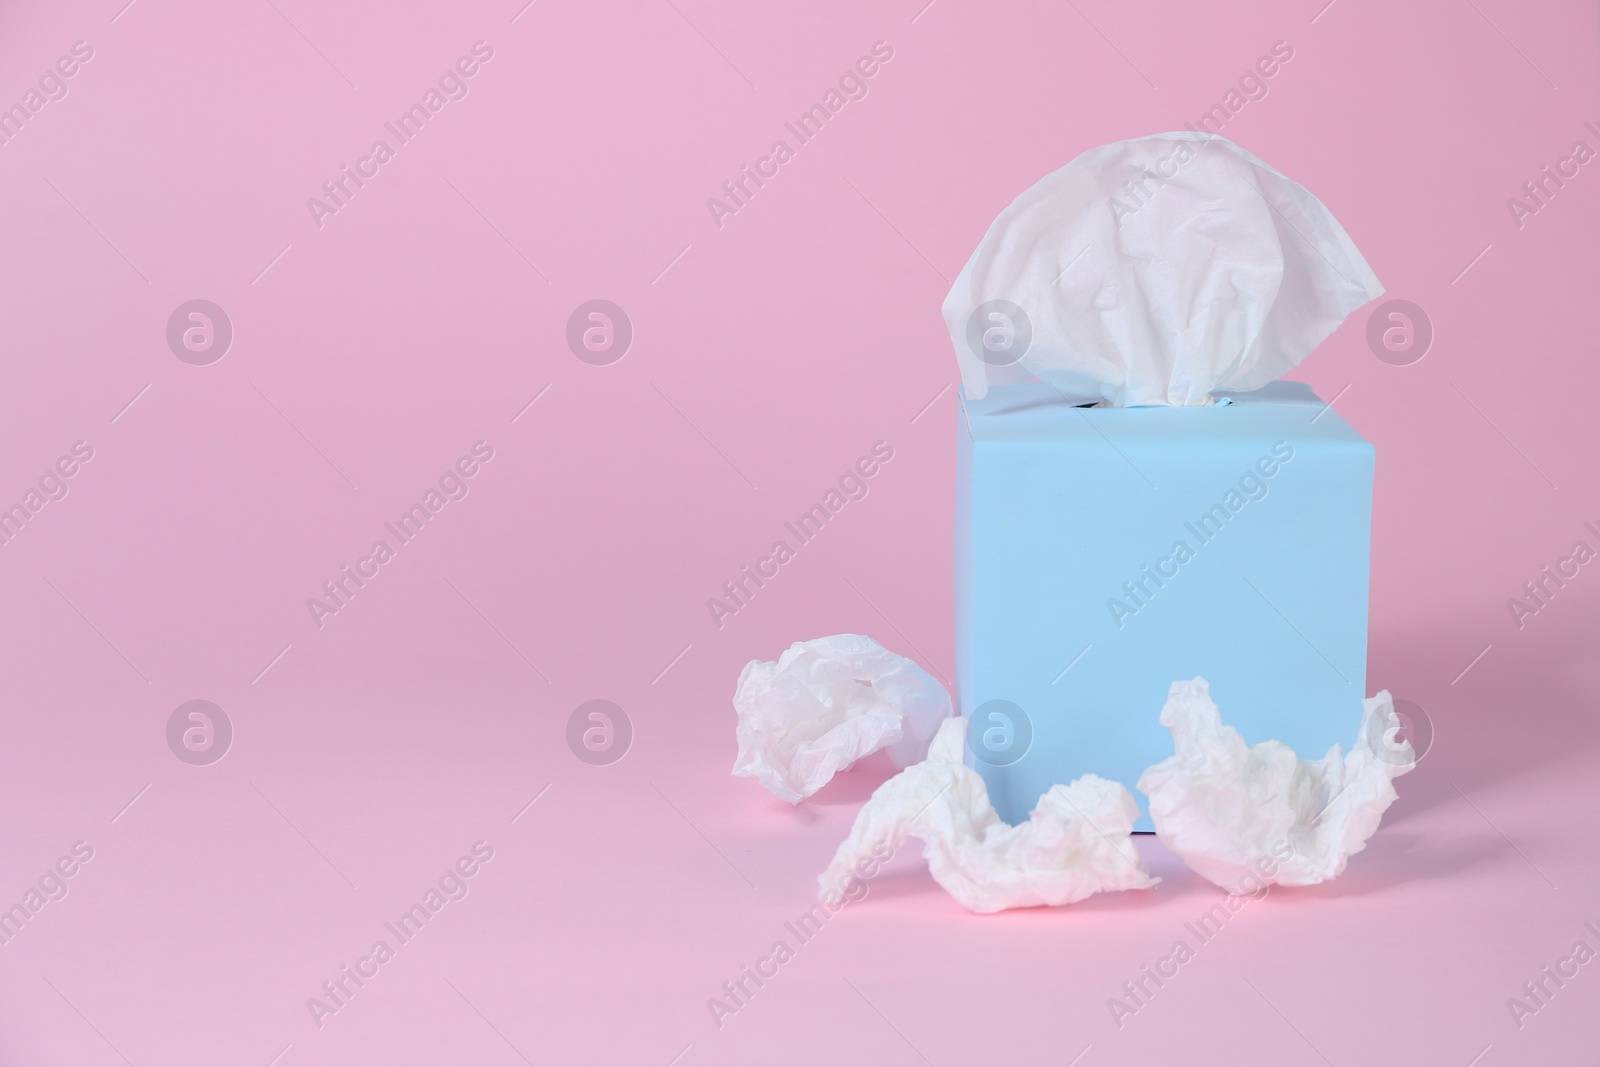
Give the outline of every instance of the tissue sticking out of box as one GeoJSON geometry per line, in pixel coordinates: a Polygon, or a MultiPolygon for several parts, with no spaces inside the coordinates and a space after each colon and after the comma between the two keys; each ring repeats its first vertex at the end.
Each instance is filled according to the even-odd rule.
{"type": "Polygon", "coordinates": [[[1067,785],[1055,785],[1041,797],[1028,822],[1013,827],[1000,820],[991,804],[983,778],[962,762],[968,720],[956,717],[941,724],[924,762],[908,768],[879,787],[860,811],[849,834],[818,883],[823,893],[840,887],[853,877],[857,863],[880,857],[883,845],[896,851],[910,836],[922,839],[932,878],[963,906],[976,913],[991,913],[1010,908],[1073,903],[1099,892],[1149,888],[1159,880],[1148,875],[1130,836],[1139,809],[1127,787],[1090,774],[1067,785]]]}
{"type": "Polygon", "coordinates": [[[1118,406],[1210,404],[1212,390],[1254,390],[1291,370],[1356,309],[1384,292],[1377,278],[1340,224],[1315,195],[1221,136],[1178,132],[1115,143],[1088,151],[1024,192],[996,218],[956,280],[942,306],[968,397],[983,397],[989,387],[1043,379],[1071,398],[1118,406]]]}
{"type": "Polygon", "coordinates": [[[1146,769],[1137,785],[1149,798],[1149,810],[1160,840],[1205,878],[1233,893],[1255,893],[1265,883],[1292,886],[1317,884],[1341,874],[1350,855],[1362,850],[1397,795],[1391,780],[1415,768],[1416,756],[1409,741],[1397,739],[1398,718],[1387,690],[1365,700],[1359,735],[1347,756],[1336,743],[1321,760],[1300,760],[1289,747],[1273,739],[1248,747],[1237,730],[1224,724],[1203,678],[1173,683],[1160,720],[1173,733],[1176,755],[1146,769]]]}
{"type": "Polygon", "coordinates": [[[948,691],[912,661],[889,651],[865,635],[843,634],[795,643],[775,662],[752,660],[740,674],[733,701],[738,716],[735,776],[753,776],[778,797],[794,804],[816,792],[837,773],[848,769],[860,758],[886,747],[896,767],[905,767],[922,759],[940,723],[954,711],[948,691]]]}

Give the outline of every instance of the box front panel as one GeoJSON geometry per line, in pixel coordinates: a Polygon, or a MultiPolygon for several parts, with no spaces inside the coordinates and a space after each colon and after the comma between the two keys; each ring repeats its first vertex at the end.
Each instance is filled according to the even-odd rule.
{"type": "Polygon", "coordinates": [[[1086,411],[1047,438],[985,439],[962,443],[967,453],[958,472],[957,631],[960,707],[979,731],[1001,724],[981,714],[985,703],[1002,699],[1020,708],[1032,735],[1025,755],[1001,748],[1002,766],[976,759],[1002,817],[1020,822],[1048,786],[1092,772],[1133,786],[1144,768],[1172,753],[1171,738],[1157,719],[1172,680],[1206,676],[1224,717],[1252,743],[1275,737],[1309,758],[1353,741],[1364,696],[1372,449],[1352,432],[1306,431],[1307,407],[1256,405],[1253,410],[1163,411],[1158,433],[1149,431],[1149,412],[1086,411]]]}

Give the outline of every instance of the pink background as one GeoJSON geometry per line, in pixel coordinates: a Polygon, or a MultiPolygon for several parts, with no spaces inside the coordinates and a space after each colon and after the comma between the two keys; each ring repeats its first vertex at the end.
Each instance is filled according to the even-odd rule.
{"type": "Polygon", "coordinates": [[[77,840],[95,849],[69,886],[0,951],[0,1063],[147,1064],[886,1063],[1592,1063],[1600,964],[1590,964],[1519,1030],[1505,1002],[1600,920],[1596,651],[1600,564],[1589,566],[1519,631],[1505,602],[1600,520],[1594,301],[1600,172],[1590,164],[1519,230],[1505,201],[1600,122],[1594,5],[1350,0],[1322,3],[830,4],[767,10],[715,0],[322,5],[300,0],[10,2],[0,14],[0,104],[15,101],[78,39],[95,50],[68,86],[1,149],[0,501],[9,506],[80,438],[95,456],[0,554],[0,904],[16,900],[77,840]],[[1398,368],[1374,358],[1361,311],[1299,369],[1377,448],[1370,682],[1426,708],[1438,739],[1370,846],[1338,882],[1253,903],[1120,1030],[1105,1003],[1220,896],[1148,837],[1139,842],[1163,885],[1065,907],[975,918],[940,892],[911,848],[719,1031],[705,1002],[781,937],[885,765],[875,758],[797,810],[733,777],[732,683],[744,662],[822,633],[866,632],[949,678],[955,368],[938,303],[989,221],[1017,192],[1087,148],[1196,119],[1281,39],[1295,55],[1223,131],[1322,197],[1396,297],[1420,303],[1438,333],[1424,360],[1398,368]],[[720,630],[704,604],[878,439],[896,451],[870,489],[720,630]],[[471,487],[319,631],[305,603],[480,438],[496,450],[471,487]],[[305,1003],[478,839],[496,850],[470,886],[319,1030],[305,1003]],[[455,100],[319,230],[305,204],[479,39],[495,52],[455,100]],[[831,124],[719,230],[704,204],[881,39],[895,54],[831,124]],[[620,703],[637,733],[621,762],[589,767],[564,742],[568,714],[595,697],[620,703]],[[593,367],[567,350],[567,316],[595,297],[620,303],[637,333],[621,362],[593,367]],[[196,697],[224,707],[237,734],[221,762],[190,767],[166,747],[168,715],[196,697]],[[166,347],[167,316],[196,297],[224,307],[236,336],[221,362],[192,367],[166,347]]]}

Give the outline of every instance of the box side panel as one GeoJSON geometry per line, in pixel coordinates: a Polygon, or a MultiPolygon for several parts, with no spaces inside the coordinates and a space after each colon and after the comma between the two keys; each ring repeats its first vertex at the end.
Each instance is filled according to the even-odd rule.
{"type": "Polygon", "coordinates": [[[963,401],[958,398],[955,502],[953,540],[954,582],[954,608],[956,676],[955,711],[958,715],[970,714],[974,674],[975,636],[972,570],[973,478],[973,443],[962,407],[963,401]]]}

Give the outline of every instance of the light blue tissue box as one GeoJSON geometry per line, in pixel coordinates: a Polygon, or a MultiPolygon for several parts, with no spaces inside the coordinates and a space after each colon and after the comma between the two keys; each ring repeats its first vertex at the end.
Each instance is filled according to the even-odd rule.
{"type": "MultiPolygon", "coordinates": [[[[1172,681],[1204,675],[1224,718],[1252,744],[1276,737],[1305,758],[1320,758],[1334,742],[1348,749],[1358,729],[1365,695],[1373,448],[1304,384],[1282,382],[1202,408],[1078,408],[1045,383],[997,387],[977,401],[963,398],[959,431],[955,541],[956,654],[960,713],[973,718],[967,760],[983,775],[998,813],[1009,822],[1022,822],[1048,787],[1091,773],[1134,787],[1144,768],[1173,754],[1173,740],[1158,718],[1172,681]]],[[[1152,830],[1147,813],[1135,829],[1152,830]]]]}

